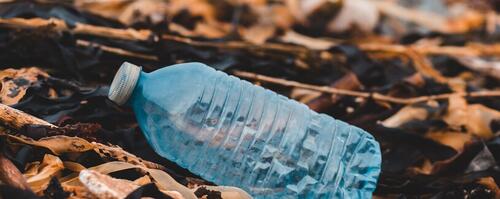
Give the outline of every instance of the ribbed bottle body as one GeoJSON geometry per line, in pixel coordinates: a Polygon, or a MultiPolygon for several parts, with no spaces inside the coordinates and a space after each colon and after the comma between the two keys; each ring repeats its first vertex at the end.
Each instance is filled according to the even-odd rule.
{"type": "Polygon", "coordinates": [[[249,191],[255,198],[321,198],[346,197],[369,198],[375,187],[380,168],[381,157],[378,144],[372,136],[360,129],[326,115],[316,113],[304,105],[268,90],[197,63],[170,66],[177,67],[142,75],[131,102],[141,127],[151,145],[158,153],[208,180],[217,184],[237,186],[249,191]]]}

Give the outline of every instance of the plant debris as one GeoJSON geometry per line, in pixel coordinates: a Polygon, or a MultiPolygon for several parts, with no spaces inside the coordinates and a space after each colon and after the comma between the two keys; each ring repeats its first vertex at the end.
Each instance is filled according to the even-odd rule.
{"type": "Polygon", "coordinates": [[[500,52],[499,7],[497,1],[443,0],[337,0],[234,1],[182,0],[95,1],[76,0],[64,2],[50,1],[0,1],[0,197],[5,198],[14,195],[24,198],[207,198],[240,199],[251,198],[242,188],[214,185],[156,154],[144,138],[130,109],[118,106],[107,100],[108,86],[121,63],[127,61],[140,65],[148,72],[172,64],[197,61],[255,83],[306,104],[313,110],[327,114],[367,130],[380,142],[383,156],[382,169],[374,198],[500,198],[500,73],[499,60],[500,52]]]}

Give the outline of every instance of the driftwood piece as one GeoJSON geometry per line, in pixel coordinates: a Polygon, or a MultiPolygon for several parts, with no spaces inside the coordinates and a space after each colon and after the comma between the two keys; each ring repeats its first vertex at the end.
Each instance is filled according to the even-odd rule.
{"type": "MultiPolygon", "coordinates": [[[[136,156],[125,151],[121,148],[116,146],[109,146],[99,143],[94,142],[90,143],[80,138],[74,137],[74,141],[68,143],[73,143],[72,147],[73,146],[80,146],[79,149],[84,151],[89,150],[89,147],[94,147],[94,150],[103,156],[107,156],[111,158],[125,161],[130,163],[139,165],[144,166],[148,168],[165,170],[164,166],[148,161],[144,160],[136,156]]],[[[0,104],[0,123],[1,123],[14,129],[19,130],[26,125],[45,125],[51,128],[60,128],[57,126],[49,123],[43,120],[21,111],[2,104],[0,104]]],[[[43,147],[44,140],[45,141],[50,144],[50,140],[58,136],[53,136],[36,141],[27,138],[23,140],[23,139],[16,137],[13,138],[26,143],[41,146],[43,147]]],[[[73,137],[59,136],[59,137],[63,138],[70,139],[73,137]]],[[[52,149],[51,150],[56,154],[59,152],[52,149]]]]}
{"type": "Polygon", "coordinates": [[[25,126],[26,125],[43,125],[48,126],[54,128],[58,127],[45,121],[23,112],[19,110],[15,109],[3,104],[0,104],[0,119],[3,124],[10,127],[18,130],[25,126]]]}
{"type": "Polygon", "coordinates": [[[22,174],[13,163],[2,154],[0,154],[0,182],[2,182],[10,186],[24,190],[31,190],[26,180],[23,176],[22,174]]]}
{"type": "Polygon", "coordinates": [[[80,182],[93,194],[98,198],[103,199],[122,199],[128,197],[126,196],[140,186],[134,184],[130,181],[121,179],[115,179],[108,176],[92,170],[84,170],[80,172],[79,177],[80,182]]]}

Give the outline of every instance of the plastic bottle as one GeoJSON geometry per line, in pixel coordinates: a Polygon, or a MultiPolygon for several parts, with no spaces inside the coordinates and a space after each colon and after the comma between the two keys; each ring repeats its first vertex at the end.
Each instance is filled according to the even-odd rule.
{"type": "Polygon", "coordinates": [[[201,63],[188,63],[169,66],[150,73],[142,72],[140,67],[125,62],[118,71],[110,88],[109,98],[118,104],[127,104],[132,106],[139,124],[147,140],[157,153],[198,175],[217,184],[235,186],[243,188],[256,198],[371,198],[380,171],[381,157],[379,146],[371,135],[360,129],[324,114],[318,114],[302,104],[271,91],[213,69],[201,63]]]}

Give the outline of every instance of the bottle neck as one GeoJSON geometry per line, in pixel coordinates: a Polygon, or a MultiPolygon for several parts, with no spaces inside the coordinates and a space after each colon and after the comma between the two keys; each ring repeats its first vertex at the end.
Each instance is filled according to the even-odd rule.
{"type": "Polygon", "coordinates": [[[125,104],[129,106],[133,107],[136,103],[141,101],[140,99],[143,97],[144,83],[148,77],[148,73],[141,71],[139,75],[138,80],[129,98],[126,102],[125,104]]]}

